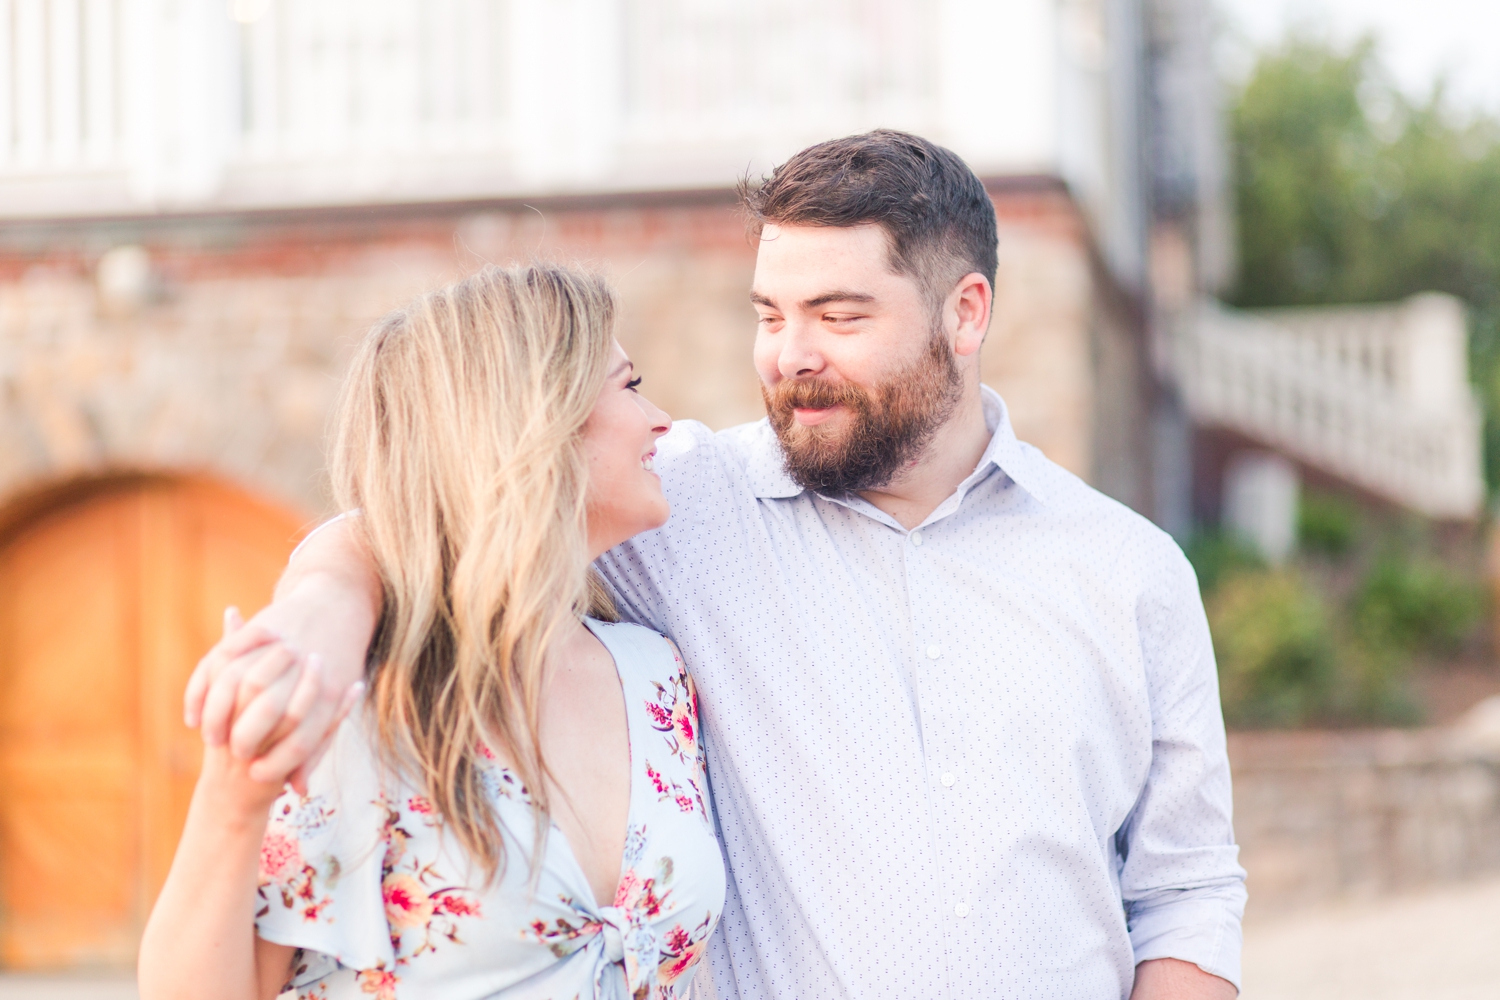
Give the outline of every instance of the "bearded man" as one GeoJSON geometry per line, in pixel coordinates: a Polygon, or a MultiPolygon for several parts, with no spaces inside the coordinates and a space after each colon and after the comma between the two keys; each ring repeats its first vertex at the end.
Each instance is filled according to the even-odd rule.
{"type": "MultiPolygon", "coordinates": [[[[979,353],[990,320],[997,240],[994,208],[979,179],[952,153],[910,134],[880,131],[809,147],[742,194],[760,239],[751,299],[760,318],[754,353],[769,418],[719,433],[682,421],[662,440],[655,463],[674,513],[667,525],[612,550],[598,564],[625,617],[675,637],[697,679],[718,827],[730,877],[725,913],[709,952],[718,997],[1220,998],[1236,995],[1244,889],[1231,827],[1230,781],[1211,645],[1194,575],[1171,538],[1016,440],[1002,399],[979,382],[979,353]]],[[[358,675],[380,595],[350,531],[318,534],[295,559],[259,634],[243,628],[206,659],[192,698],[217,676],[204,733],[222,740],[238,671],[272,632],[326,659],[327,692],[272,754],[298,760],[311,753],[346,684],[358,675]]],[[[274,699],[240,714],[253,747],[282,711],[274,699]]]]}

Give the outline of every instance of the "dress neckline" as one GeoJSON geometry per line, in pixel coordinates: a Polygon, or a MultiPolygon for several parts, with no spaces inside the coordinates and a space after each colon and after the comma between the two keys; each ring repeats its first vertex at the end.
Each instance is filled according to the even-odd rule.
{"type": "Polygon", "coordinates": [[[628,761],[628,800],[625,837],[621,843],[621,852],[614,893],[608,901],[601,902],[595,895],[593,884],[582,867],[566,834],[554,820],[549,820],[552,834],[556,834],[583,887],[587,890],[595,911],[613,905],[629,868],[628,855],[630,835],[636,824],[638,783],[636,773],[635,745],[636,729],[632,718],[626,678],[615,650],[604,634],[610,624],[585,616],[581,620],[583,624],[601,645],[612,662],[619,685],[622,707],[625,714],[628,761]]]}

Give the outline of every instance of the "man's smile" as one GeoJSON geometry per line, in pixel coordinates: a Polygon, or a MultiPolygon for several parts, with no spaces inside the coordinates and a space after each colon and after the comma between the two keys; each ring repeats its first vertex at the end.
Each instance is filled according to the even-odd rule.
{"type": "Polygon", "coordinates": [[[815,426],[827,420],[843,407],[836,405],[831,407],[821,408],[797,408],[793,410],[796,422],[804,426],[815,426]]]}

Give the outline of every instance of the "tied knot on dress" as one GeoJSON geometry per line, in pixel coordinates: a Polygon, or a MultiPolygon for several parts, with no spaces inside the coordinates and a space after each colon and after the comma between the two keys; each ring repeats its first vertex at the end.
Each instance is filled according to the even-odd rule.
{"type": "Polygon", "coordinates": [[[595,983],[595,1000],[606,1000],[609,996],[605,982],[605,970],[615,964],[621,965],[627,996],[640,996],[656,970],[658,946],[657,935],[645,920],[632,920],[629,912],[614,906],[601,907],[598,913],[599,932],[598,937],[603,953],[595,983]]]}

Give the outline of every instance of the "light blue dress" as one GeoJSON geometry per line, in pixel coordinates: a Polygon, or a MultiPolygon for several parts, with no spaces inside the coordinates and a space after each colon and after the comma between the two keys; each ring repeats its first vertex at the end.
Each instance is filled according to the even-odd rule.
{"type": "Polygon", "coordinates": [[[507,862],[503,876],[489,886],[454,838],[446,834],[421,790],[377,765],[365,721],[350,717],[326,759],[312,775],[308,797],[288,793],[276,802],[262,852],[256,927],[260,938],[300,948],[293,979],[299,997],[331,1000],[592,998],[606,1000],[674,998],[685,993],[723,906],[725,878],[711,817],[693,685],[670,642],[640,626],[586,621],[613,657],[624,690],[632,761],[628,832],[617,896],[608,902],[597,901],[561,830],[551,827],[536,887],[528,886],[534,815],[527,791],[509,769],[492,762],[484,776],[502,826],[507,862]]]}

